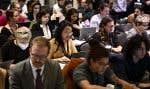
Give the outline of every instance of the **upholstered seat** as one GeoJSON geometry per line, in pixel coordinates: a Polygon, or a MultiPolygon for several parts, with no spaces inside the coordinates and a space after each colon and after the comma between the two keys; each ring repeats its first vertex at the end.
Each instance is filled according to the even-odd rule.
{"type": "Polygon", "coordinates": [[[62,72],[64,79],[65,85],[65,89],[75,89],[73,81],[73,70],[80,64],[84,61],[85,60],[83,60],[79,58],[72,58],[70,63],[69,64],[65,64],[67,65],[63,68],[62,72]]]}

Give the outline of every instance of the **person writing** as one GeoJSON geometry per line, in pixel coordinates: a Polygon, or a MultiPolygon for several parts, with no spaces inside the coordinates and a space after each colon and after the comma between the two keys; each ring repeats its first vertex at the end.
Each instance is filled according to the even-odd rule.
{"type": "Polygon", "coordinates": [[[30,57],[27,59],[17,64],[16,65],[15,67],[11,68],[10,73],[9,83],[10,87],[9,89],[64,89],[64,84],[63,79],[61,74],[61,70],[59,64],[56,62],[52,60],[49,60],[48,62],[47,56],[50,48],[48,40],[40,36],[39,37],[35,37],[32,41],[30,45],[30,57]]]}
{"type": "Polygon", "coordinates": [[[133,84],[131,84],[117,77],[114,73],[109,66],[108,51],[108,50],[104,48],[104,47],[100,45],[98,41],[94,39],[91,39],[89,42],[90,46],[90,50],[88,56],[87,61],[84,62],[78,66],[76,68],[73,73],[73,79],[75,83],[78,88],[76,89],[110,89],[105,85],[112,83],[110,84],[121,85],[123,89],[140,89],[133,84]]]}

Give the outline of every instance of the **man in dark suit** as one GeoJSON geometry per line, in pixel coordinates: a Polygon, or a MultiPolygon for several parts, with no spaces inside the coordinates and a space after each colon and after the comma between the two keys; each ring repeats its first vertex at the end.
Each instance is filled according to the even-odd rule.
{"type": "Polygon", "coordinates": [[[61,70],[59,64],[56,62],[52,60],[48,60],[47,57],[48,53],[50,48],[49,43],[45,38],[41,37],[37,37],[33,39],[30,46],[30,57],[26,60],[23,61],[19,63],[14,67],[12,68],[10,72],[10,76],[9,81],[10,89],[64,89],[64,82],[61,74],[61,70]]]}

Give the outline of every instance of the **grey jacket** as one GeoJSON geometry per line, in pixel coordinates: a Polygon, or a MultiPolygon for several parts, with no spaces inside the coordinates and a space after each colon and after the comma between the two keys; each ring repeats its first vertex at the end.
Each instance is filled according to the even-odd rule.
{"type": "MultiPolygon", "coordinates": [[[[8,89],[35,89],[34,79],[33,75],[32,70],[29,59],[25,60],[19,63],[12,69],[11,68],[9,82],[10,88],[8,89]]],[[[50,61],[46,63],[44,68],[43,75],[44,89],[64,89],[64,82],[62,76],[60,67],[58,63],[52,60],[50,60],[50,61]]]]}

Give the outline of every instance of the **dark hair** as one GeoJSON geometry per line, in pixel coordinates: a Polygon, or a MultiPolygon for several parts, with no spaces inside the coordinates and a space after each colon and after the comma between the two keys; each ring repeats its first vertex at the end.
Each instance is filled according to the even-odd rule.
{"type": "Polygon", "coordinates": [[[35,19],[37,19],[40,24],[41,22],[42,15],[43,16],[47,14],[50,14],[48,10],[46,9],[41,9],[41,11],[37,14],[37,18],[35,19]]]}
{"type": "Polygon", "coordinates": [[[68,26],[72,27],[71,23],[65,20],[64,20],[59,23],[54,36],[58,44],[58,46],[56,50],[57,51],[59,47],[59,46],[64,47],[64,43],[61,35],[65,27],[68,26]]]}
{"type": "Polygon", "coordinates": [[[41,10],[41,5],[39,1],[33,1],[35,2],[31,2],[29,6],[29,2],[28,5],[29,12],[33,12],[34,7],[35,5],[39,5],[41,10]]]}
{"type": "Polygon", "coordinates": [[[90,47],[90,48],[87,61],[88,61],[89,64],[92,59],[94,62],[95,62],[101,59],[101,58],[108,57],[109,53],[107,49],[105,48],[104,47],[104,46],[100,44],[98,40],[94,39],[90,39],[88,43],[89,43],[90,47]]]}
{"type": "Polygon", "coordinates": [[[135,52],[135,50],[137,50],[141,45],[143,41],[146,47],[146,51],[149,51],[150,47],[150,42],[148,38],[144,35],[136,34],[136,35],[130,38],[128,42],[127,42],[123,48],[123,50],[122,50],[126,55],[131,57],[131,55],[132,57],[135,52]]]}
{"type": "Polygon", "coordinates": [[[100,13],[100,11],[102,11],[106,8],[104,7],[108,7],[109,9],[109,5],[108,4],[103,2],[104,3],[99,4],[99,6],[96,12],[96,13],[100,13]]]}
{"type": "Polygon", "coordinates": [[[65,6],[69,4],[73,4],[72,1],[65,1],[65,6]]]}
{"type": "Polygon", "coordinates": [[[99,38],[101,41],[111,43],[110,39],[111,39],[108,34],[108,33],[105,29],[105,27],[108,23],[113,21],[113,19],[111,17],[107,16],[103,18],[99,26],[100,30],[99,28],[99,35],[98,33],[99,37],[99,38]]]}
{"type": "Polygon", "coordinates": [[[48,47],[48,53],[50,49],[50,44],[48,40],[45,38],[41,36],[38,36],[34,38],[30,43],[30,48],[34,45],[32,44],[39,43],[39,45],[45,46],[48,47]]]}
{"type": "Polygon", "coordinates": [[[135,9],[133,10],[138,9],[142,12],[143,11],[143,7],[141,6],[137,6],[133,8],[135,9]]]}
{"type": "Polygon", "coordinates": [[[14,15],[14,11],[12,10],[7,10],[6,13],[6,17],[8,21],[12,21],[10,20],[13,19],[14,15]]]}
{"type": "MultiPolygon", "coordinates": [[[[72,14],[77,13],[78,15],[78,11],[74,8],[70,8],[72,9],[69,9],[66,16],[66,20],[70,21],[71,23],[71,15],[74,15],[72,14]]],[[[75,20],[78,21],[78,20],[79,19],[75,20]]]]}
{"type": "Polygon", "coordinates": [[[114,21],[111,17],[107,16],[103,18],[99,26],[101,28],[105,28],[103,27],[107,25],[107,23],[114,21]]]}
{"type": "Polygon", "coordinates": [[[26,0],[18,0],[18,2],[26,2],[26,0]]]}

